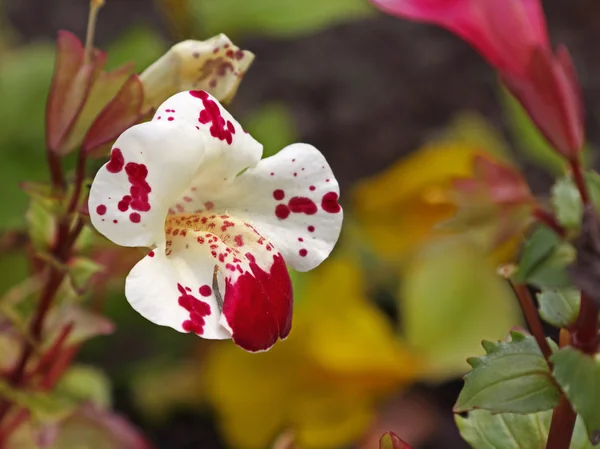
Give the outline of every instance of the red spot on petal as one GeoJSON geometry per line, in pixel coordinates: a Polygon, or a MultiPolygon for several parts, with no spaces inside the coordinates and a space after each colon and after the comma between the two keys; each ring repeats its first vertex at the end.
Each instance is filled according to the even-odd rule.
{"type": "Polygon", "coordinates": [[[204,285],[199,288],[199,292],[202,296],[207,297],[211,295],[212,294],[212,290],[210,286],[208,285],[204,285]]]}
{"type": "Polygon", "coordinates": [[[115,223],[118,223],[118,220],[114,219],[113,222],[113,223],[117,224],[115,223]]]}
{"type": "Polygon", "coordinates": [[[329,192],[324,195],[322,199],[321,206],[323,210],[329,213],[338,213],[341,211],[341,207],[338,202],[338,194],[334,192],[329,192]]]}
{"type": "Polygon", "coordinates": [[[315,231],[315,227],[313,226],[308,226],[308,228],[307,228],[309,232],[313,232],[315,231]]]}
{"type": "Polygon", "coordinates": [[[204,205],[206,209],[206,210],[210,210],[214,208],[214,203],[210,201],[208,201],[204,203],[204,205]]]}
{"type": "Polygon", "coordinates": [[[274,199],[279,201],[284,199],[285,195],[284,191],[280,189],[278,189],[274,191],[273,194],[274,199]]]}
{"type": "Polygon", "coordinates": [[[106,213],[107,209],[108,208],[104,205],[98,205],[96,209],[97,214],[100,215],[104,215],[106,213]]]}
{"type": "Polygon", "coordinates": [[[198,121],[203,124],[211,124],[209,130],[212,136],[222,141],[226,141],[229,145],[234,140],[232,136],[235,131],[230,129],[229,125],[222,116],[219,106],[216,102],[209,98],[209,95],[205,91],[193,90],[189,93],[195,97],[200,99],[203,103],[204,109],[200,111],[198,121]]]}
{"type": "Polygon", "coordinates": [[[119,173],[123,169],[124,163],[124,158],[122,153],[119,148],[114,148],[111,153],[111,157],[106,167],[107,171],[111,173],[119,173]]]}
{"type": "Polygon", "coordinates": [[[283,204],[279,204],[275,209],[275,215],[280,219],[285,219],[289,216],[290,212],[290,208],[287,205],[283,204]]]}
{"type": "Polygon", "coordinates": [[[151,206],[149,202],[149,194],[152,190],[146,179],[148,174],[148,169],[144,164],[140,164],[131,162],[125,166],[125,170],[128,176],[128,179],[131,185],[130,190],[130,194],[123,197],[122,201],[126,201],[126,199],[130,198],[129,206],[135,211],[146,212],[150,210],[151,206]]]}
{"type": "Polygon", "coordinates": [[[306,249],[301,249],[299,250],[299,254],[301,257],[305,257],[307,254],[308,253],[306,249]]]}
{"type": "Polygon", "coordinates": [[[150,251],[148,254],[149,257],[153,257],[155,256],[155,252],[154,251],[150,251]]]}
{"type": "Polygon", "coordinates": [[[313,191],[317,188],[316,187],[311,185],[309,188],[309,190],[313,191]]]}
{"type": "Polygon", "coordinates": [[[135,223],[139,223],[141,221],[141,217],[139,213],[131,213],[129,217],[131,222],[135,223]]]}
{"type": "Polygon", "coordinates": [[[303,242],[303,238],[299,237],[298,240],[299,242],[303,242]]]}
{"type": "Polygon", "coordinates": [[[272,172],[271,171],[270,176],[274,176],[274,172],[272,172]]]}
{"type": "Polygon", "coordinates": [[[236,235],[234,239],[235,243],[238,247],[244,246],[243,239],[242,235],[236,235]]]}
{"type": "Polygon", "coordinates": [[[288,205],[292,213],[303,213],[308,215],[312,215],[316,213],[318,209],[316,204],[310,199],[305,197],[294,197],[289,201],[288,205]]]}
{"type": "Polygon", "coordinates": [[[168,116],[168,121],[173,121],[174,119],[174,117],[170,116],[169,118],[168,116]]]}
{"type": "Polygon", "coordinates": [[[211,310],[209,304],[206,303],[198,299],[189,293],[189,291],[180,284],[176,284],[181,296],[178,299],[178,304],[187,311],[189,312],[189,320],[184,321],[182,324],[183,329],[188,332],[193,332],[199,335],[202,335],[205,322],[204,317],[210,315],[211,310]]]}

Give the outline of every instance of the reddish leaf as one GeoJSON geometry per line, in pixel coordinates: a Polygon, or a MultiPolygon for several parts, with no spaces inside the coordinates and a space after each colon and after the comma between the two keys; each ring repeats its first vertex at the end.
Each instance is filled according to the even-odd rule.
{"type": "Polygon", "coordinates": [[[63,146],[66,152],[74,149],[80,146],[95,119],[107,105],[115,96],[134,72],[134,63],[129,63],[110,72],[104,72],[100,73],[96,81],[94,82],[84,106],[77,120],[63,146]]]}
{"type": "Polygon", "coordinates": [[[552,146],[567,158],[577,157],[583,146],[584,136],[583,109],[581,93],[573,65],[568,51],[564,48],[559,48],[556,56],[546,49],[540,48],[534,50],[526,77],[503,76],[503,81],[512,94],[519,100],[536,125],[552,146]]]}
{"type": "Polygon", "coordinates": [[[397,436],[394,432],[389,431],[382,435],[380,442],[380,449],[411,449],[411,447],[397,436]]]}
{"type": "Polygon", "coordinates": [[[87,153],[116,138],[124,131],[128,128],[137,123],[141,116],[141,110],[143,102],[143,87],[137,75],[131,75],[110,103],[105,107],[92,124],[84,139],[83,146],[83,150],[87,153]]]}
{"type": "Polygon", "coordinates": [[[66,31],[60,31],[57,40],[57,49],[54,73],[46,108],[46,143],[49,150],[61,154],[66,153],[62,147],[66,139],[84,105],[93,83],[103,67],[106,60],[106,54],[100,51],[95,52],[90,63],[85,63],[83,46],[76,36],[66,31]]]}

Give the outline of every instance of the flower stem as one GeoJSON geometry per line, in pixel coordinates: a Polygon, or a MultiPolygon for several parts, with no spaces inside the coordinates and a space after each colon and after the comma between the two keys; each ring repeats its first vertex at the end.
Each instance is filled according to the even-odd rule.
{"type": "Polygon", "coordinates": [[[541,351],[550,367],[551,365],[549,359],[552,354],[552,351],[547,340],[540,320],[531,295],[528,288],[525,284],[516,284],[514,287],[515,292],[528,325],[539,346],[541,351]]]}
{"type": "Polygon", "coordinates": [[[97,16],[100,9],[104,4],[104,0],[90,0],[90,8],[88,18],[87,31],[86,35],[85,50],[85,63],[89,63],[91,61],[93,54],[93,43],[94,39],[97,16]]]}
{"type": "Polygon", "coordinates": [[[571,168],[573,179],[576,185],[581,197],[582,202],[584,206],[590,203],[590,199],[589,192],[585,180],[581,164],[577,157],[569,159],[569,164],[571,168]]]}
{"type": "Polygon", "coordinates": [[[566,232],[565,228],[561,225],[553,214],[539,206],[536,206],[533,211],[533,216],[539,223],[544,224],[554,231],[559,237],[564,238],[566,237],[566,232]]]}

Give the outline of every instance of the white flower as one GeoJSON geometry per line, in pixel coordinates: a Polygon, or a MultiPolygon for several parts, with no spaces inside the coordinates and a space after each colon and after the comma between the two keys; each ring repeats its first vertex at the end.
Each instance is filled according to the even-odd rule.
{"type": "Polygon", "coordinates": [[[291,144],[274,156],[261,160],[262,145],[253,139],[214,98],[203,90],[177,93],[159,107],[152,121],[134,126],[123,133],[113,145],[110,161],[100,169],[91,187],[89,206],[92,223],[102,233],[118,245],[151,248],[147,256],[134,267],[126,280],[125,293],[130,304],[151,322],[212,339],[232,338],[236,344],[249,351],[266,350],[291,331],[292,287],[285,263],[300,271],[307,271],[317,266],[328,256],[339,236],[343,213],[338,203],[339,187],[328,164],[318,150],[307,144],[291,144]]]}

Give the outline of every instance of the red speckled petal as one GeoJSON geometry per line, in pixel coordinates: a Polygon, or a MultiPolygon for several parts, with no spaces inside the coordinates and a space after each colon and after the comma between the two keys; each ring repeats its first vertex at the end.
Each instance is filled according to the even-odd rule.
{"type": "Polygon", "coordinates": [[[213,269],[214,265],[208,257],[186,257],[178,254],[166,256],[164,247],[152,251],[133,268],[127,278],[125,292],[127,299],[134,309],[147,319],[158,325],[170,327],[180,332],[193,332],[205,338],[214,339],[224,339],[231,338],[230,332],[218,323],[221,317],[219,305],[212,289],[213,269]]]}
{"type": "Polygon", "coordinates": [[[186,127],[164,123],[148,122],[133,127],[124,132],[116,141],[111,153],[111,160],[99,170],[90,188],[89,207],[92,224],[104,235],[117,244],[124,246],[149,246],[158,245],[164,241],[164,222],[169,208],[189,185],[202,161],[204,151],[203,140],[186,127]]]}
{"type": "Polygon", "coordinates": [[[330,254],[339,236],[344,212],[338,202],[339,196],[339,186],[323,155],[316,148],[306,144],[294,144],[285,148],[275,155],[260,161],[256,167],[249,169],[239,176],[229,188],[211,197],[203,198],[217,211],[224,210],[251,223],[259,233],[267,237],[282,254],[287,264],[298,271],[307,271],[317,266],[330,254]]]}
{"type": "MultiPolygon", "coordinates": [[[[220,104],[216,99],[204,91],[187,91],[176,94],[163,103],[158,109],[153,119],[154,122],[178,123],[187,126],[201,137],[205,143],[206,153],[202,165],[197,173],[192,186],[198,191],[208,190],[213,191],[231,183],[239,172],[258,163],[262,155],[262,145],[252,138],[248,133],[244,132],[241,126],[220,104]]],[[[182,204],[187,212],[202,208],[189,204],[182,204]]]]}
{"type": "MultiPolygon", "coordinates": [[[[293,296],[291,283],[283,257],[274,249],[273,245],[248,224],[229,215],[201,214],[197,215],[181,215],[170,217],[167,221],[166,254],[180,273],[187,273],[196,279],[196,284],[202,285],[208,299],[221,304],[221,315],[219,323],[230,332],[235,343],[246,350],[255,352],[269,349],[278,339],[288,337],[291,327],[293,296]]],[[[145,289],[152,291],[152,277],[138,283],[145,289]]],[[[136,309],[146,316],[134,303],[128,292],[128,297],[136,309]]],[[[194,322],[186,324],[184,329],[192,329],[194,322]]]]}

